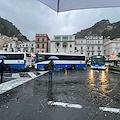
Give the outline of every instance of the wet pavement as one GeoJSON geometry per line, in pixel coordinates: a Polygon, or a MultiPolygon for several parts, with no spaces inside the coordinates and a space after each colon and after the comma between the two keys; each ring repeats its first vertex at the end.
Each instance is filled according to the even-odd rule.
{"type": "MultiPolygon", "coordinates": [[[[53,80],[51,81],[48,80],[48,73],[45,74],[41,76],[33,78],[33,79],[19,86],[0,95],[0,120],[120,120],[120,110],[119,112],[120,106],[120,74],[113,73],[109,71],[95,70],[85,69],[87,70],[62,70],[54,71],[53,76],[53,80]],[[49,101],[53,101],[51,102],[53,103],[59,102],[63,104],[56,105],[48,104],[49,101]],[[70,107],[70,105],[74,105],[75,104],[83,106],[80,108],[70,107]],[[109,110],[105,112],[104,110],[100,109],[100,107],[109,108],[109,109],[109,110]],[[118,110],[117,112],[112,109],[112,111],[111,112],[110,108],[113,108],[118,110]],[[65,103],[69,104],[65,106],[64,105],[65,103]]],[[[24,73],[19,73],[20,77],[24,77],[24,73]]],[[[39,73],[34,72],[34,74],[38,75],[39,73]]],[[[29,73],[27,77],[31,77],[29,73]]]]}

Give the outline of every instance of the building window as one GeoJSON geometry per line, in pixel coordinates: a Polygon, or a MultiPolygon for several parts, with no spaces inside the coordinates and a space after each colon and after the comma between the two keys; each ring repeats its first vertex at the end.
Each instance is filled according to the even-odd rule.
{"type": "Polygon", "coordinates": [[[56,46],[59,47],[59,43],[56,43],[56,46]]]}
{"type": "Polygon", "coordinates": [[[92,50],[94,50],[94,47],[92,47],[92,50]]]}
{"type": "Polygon", "coordinates": [[[100,41],[98,41],[98,44],[100,44],[100,41]]]}
{"type": "Polygon", "coordinates": [[[25,45],[28,46],[28,44],[25,45]]]}
{"type": "Polygon", "coordinates": [[[42,42],[44,42],[44,38],[43,37],[42,42]]]}
{"type": "Polygon", "coordinates": [[[94,41],[92,41],[92,44],[94,44],[94,41]]]}
{"type": "Polygon", "coordinates": [[[88,55],[89,57],[89,52],[88,55]]]}
{"type": "Polygon", "coordinates": [[[77,47],[75,47],[75,50],[77,50],[77,47]]]}
{"type": "Polygon", "coordinates": [[[89,44],[89,41],[86,42],[89,44]]]}
{"type": "Polygon", "coordinates": [[[100,53],[97,54],[100,55],[100,53]]]}
{"type": "Polygon", "coordinates": [[[10,48],[12,48],[12,44],[10,44],[10,48]]]}
{"type": "Polygon", "coordinates": [[[89,46],[88,49],[89,51],[89,46]]]}
{"type": "Polygon", "coordinates": [[[41,52],[44,53],[44,51],[41,52]]]}
{"type": "Polygon", "coordinates": [[[38,43],[37,48],[39,48],[39,44],[38,43]]]}
{"type": "Polygon", "coordinates": [[[83,50],[83,47],[81,47],[81,50],[83,50]]]}
{"type": "Polygon", "coordinates": [[[39,39],[38,37],[38,41],[39,43],[39,39]]]}
{"type": "Polygon", "coordinates": [[[56,52],[58,52],[58,49],[56,49],[56,52]]]}
{"type": "Polygon", "coordinates": [[[69,39],[72,40],[72,36],[70,36],[69,39]]]}
{"type": "Polygon", "coordinates": [[[83,40],[81,40],[81,44],[83,44],[83,40]]]}
{"type": "Polygon", "coordinates": [[[94,55],[93,51],[92,54],[93,55],[94,55]]]}
{"type": "Polygon", "coordinates": [[[44,44],[42,44],[42,48],[44,48],[44,44]]]}
{"type": "Polygon", "coordinates": [[[82,52],[81,54],[83,54],[82,52]]]}
{"type": "Polygon", "coordinates": [[[32,46],[33,48],[33,43],[32,46]]]}
{"type": "Polygon", "coordinates": [[[72,47],[72,44],[70,44],[70,47],[72,47]]]}
{"type": "Polygon", "coordinates": [[[60,37],[55,37],[55,41],[60,41],[60,37]]]}
{"type": "Polygon", "coordinates": [[[100,47],[98,47],[98,50],[100,50],[100,47]]]}
{"type": "Polygon", "coordinates": [[[68,41],[68,37],[62,37],[63,42],[64,41],[68,41]]]}

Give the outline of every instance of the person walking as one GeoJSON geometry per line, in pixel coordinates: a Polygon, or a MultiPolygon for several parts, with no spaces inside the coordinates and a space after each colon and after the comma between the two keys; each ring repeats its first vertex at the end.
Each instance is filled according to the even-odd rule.
{"type": "Polygon", "coordinates": [[[54,65],[53,60],[51,60],[48,65],[49,73],[49,80],[52,80],[52,75],[54,67],[54,65]]]}
{"type": "Polygon", "coordinates": [[[0,68],[1,80],[1,84],[3,81],[3,72],[5,69],[4,60],[2,58],[2,62],[0,64],[0,68]]]}

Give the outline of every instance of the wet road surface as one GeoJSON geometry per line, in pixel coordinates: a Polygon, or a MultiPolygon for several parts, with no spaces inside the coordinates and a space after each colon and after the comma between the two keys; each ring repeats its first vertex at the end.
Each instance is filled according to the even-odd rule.
{"type": "Polygon", "coordinates": [[[100,109],[100,107],[111,108],[116,108],[118,111],[120,108],[120,74],[116,74],[111,72],[99,70],[92,70],[88,69],[86,70],[62,70],[54,71],[53,75],[53,79],[52,82],[48,80],[48,73],[34,79],[20,86],[0,95],[0,120],[120,120],[120,112],[108,111],[104,111],[100,109]],[[57,105],[48,105],[49,101],[65,103],[73,104],[77,104],[82,106],[82,108],[77,108],[65,107],[57,105]]]}

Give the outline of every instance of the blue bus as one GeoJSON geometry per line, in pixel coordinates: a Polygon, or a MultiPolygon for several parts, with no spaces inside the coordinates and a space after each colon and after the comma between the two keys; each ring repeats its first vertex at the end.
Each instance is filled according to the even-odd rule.
{"type": "Polygon", "coordinates": [[[6,59],[4,61],[5,65],[9,65],[10,69],[17,69],[30,68],[32,65],[32,59],[31,54],[30,54],[23,52],[0,52],[0,55],[5,56],[6,56],[6,59]]]}
{"type": "Polygon", "coordinates": [[[53,60],[55,66],[53,67],[56,68],[69,68],[73,69],[78,68],[85,68],[86,66],[86,59],[84,55],[74,54],[58,53],[38,53],[37,52],[36,57],[35,69],[42,69],[47,70],[47,66],[50,61],[49,57],[51,56],[55,56],[59,58],[60,59],[53,60]]]}
{"type": "Polygon", "coordinates": [[[105,62],[105,56],[103,55],[95,55],[91,56],[91,68],[94,69],[106,69],[105,62]]]}

